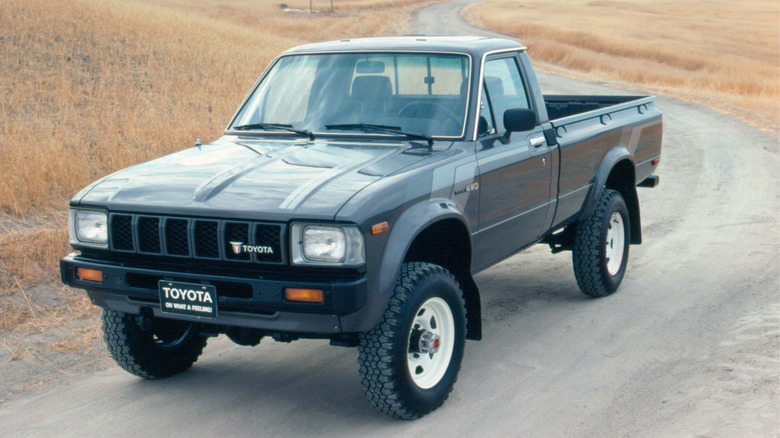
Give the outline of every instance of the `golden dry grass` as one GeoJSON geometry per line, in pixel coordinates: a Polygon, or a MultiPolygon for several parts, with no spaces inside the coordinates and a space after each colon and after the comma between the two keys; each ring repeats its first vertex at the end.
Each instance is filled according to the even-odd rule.
{"type": "Polygon", "coordinates": [[[529,47],[529,53],[534,59],[573,70],[649,86],[655,91],[701,102],[741,117],[758,126],[774,129],[780,128],[780,4],[775,0],[714,1],[696,0],[681,1],[658,0],[570,0],[555,2],[540,0],[489,0],[468,8],[464,15],[475,23],[522,39],[529,47]]]}
{"type": "MultiPolygon", "coordinates": [[[[124,2],[107,0],[61,1],[55,9],[46,0],[4,0],[0,12],[0,66],[0,175],[0,210],[20,216],[61,206],[64,200],[86,184],[115,170],[191,145],[199,135],[205,140],[217,137],[248,89],[275,55],[287,48],[307,41],[404,31],[405,12],[397,8],[378,10],[344,9],[371,4],[367,1],[335,2],[339,14],[285,14],[277,3],[250,1],[193,1],[173,0],[124,2]]],[[[292,7],[309,6],[307,1],[286,1],[292,7]]],[[[384,7],[398,2],[380,1],[384,7]]]]}
{"type": "MultiPolygon", "coordinates": [[[[334,0],[335,13],[285,13],[278,2],[251,0],[65,0],[1,0],[0,5],[0,344],[15,360],[30,356],[29,336],[47,339],[49,350],[76,353],[99,335],[94,308],[83,293],[58,286],[58,260],[69,251],[65,218],[68,198],[91,181],[130,165],[191,146],[198,136],[207,142],[219,136],[243,97],[273,57],[287,48],[310,41],[405,32],[411,9],[434,0],[334,0]],[[43,305],[47,292],[58,298],[54,302],[43,305]]],[[[308,9],[308,0],[284,0],[291,9],[308,9]]],[[[330,0],[314,0],[314,9],[329,10],[330,0]]]]}
{"type": "Polygon", "coordinates": [[[11,289],[15,286],[19,287],[24,284],[54,280],[58,279],[58,259],[69,250],[66,232],[58,228],[42,229],[37,228],[29,232],[9,232],[0,241],[0,252],[4,269],[0,273],[0,289],[11,289]]]}
{"type": "Polygon", "coordinates": [[[17,360],[35,356],[29,351],[40,348],[27,340],[36,336],[53,351],[80,353],[89,351],[91,344],[99,336],[96,320],[86,321],[90,317],[94,317],[96,311],[84,293],[58,285],[58,259],[68,251],[67,239],[61,225],[56,220],[51,224],[56,228],[32,227],[25,231],[6,231],[0,240],[0,308],[0,344],[11,353],[10,360],[17,360]]]}

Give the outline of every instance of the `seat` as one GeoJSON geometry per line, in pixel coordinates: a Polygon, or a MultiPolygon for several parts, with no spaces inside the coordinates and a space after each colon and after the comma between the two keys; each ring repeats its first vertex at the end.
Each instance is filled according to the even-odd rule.
{"type": "Polygon", "coordinates": [[[358,103],[359,107],[363,114],[370,113],[380,113],[384,114],[388,107],[388,102],[392,94],[392,85],[390,79],[385,76],[359,76],[354,79],[352,85],[352,98],[358,103]]]}

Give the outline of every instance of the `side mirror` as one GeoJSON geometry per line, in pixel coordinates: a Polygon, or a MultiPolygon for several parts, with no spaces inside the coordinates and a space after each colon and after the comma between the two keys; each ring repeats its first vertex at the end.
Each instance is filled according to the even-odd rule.
{"type": "Polygon", "coordinates": [[[507,132],[519,132],[531,130],[536,127],[536,116],[535,112],[529,109],[509,109],[504,112],[504,126],[507,132]]]}

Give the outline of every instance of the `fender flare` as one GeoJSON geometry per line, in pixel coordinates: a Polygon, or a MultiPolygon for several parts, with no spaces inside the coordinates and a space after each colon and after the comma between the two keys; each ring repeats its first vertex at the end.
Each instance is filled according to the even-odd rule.
{"type": "Polygon", "coordinates": [[[624,146],[618,146],[608,152],[597,169],[594,182],[587,196],[580,214],[577,219],[578,221],[591,215],[594,211],[598,203],[599,198],[614,168],[620,163],[624,161],[630,162],[634,177],[629,187],[625,187],[625,193],[623,193],[630,215],[631,237],[631,244],[640,244],[642,240],[638,196],[636,192],[636,166],[633,157],[628,149],[624,146]]]}
{"type": "Polygon", "coordinates": [[[373,328],[380,320],[389,302],[402,264],[413,242],[421,232],[434,223],[446,219],[457,219],[469,230],[467,223],[462,213],[454,202],[445,198],[432,198],[416,204],[405,210],[391,226],[390,233],[383,251],[379,269],[370,283],[366,304],[362,310],[354,314],[341,317],[343,326],[350,331],[364,332],[373,328]]]}
{"type": "Polygon", "coordinates": [[[406,210],[393,225],[387,244],[384,250],[379,276],[378,287],[380,294],[387,295],[388,300],[404,259],[416,237],[424,230],[434,223],[446,219],[457,219],[469,230],[466,220],[454,202],[448,199],[436,198],[417,204],[406,210]]]}

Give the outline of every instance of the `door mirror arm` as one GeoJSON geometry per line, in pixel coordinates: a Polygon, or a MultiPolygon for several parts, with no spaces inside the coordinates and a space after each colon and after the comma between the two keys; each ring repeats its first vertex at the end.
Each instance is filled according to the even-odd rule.
{"type": "Polygon", "coordinates": [[[498,137],[499,142],[504,145],[509,144],[511,140],[511,132],[513,131],[507,130],[506,130],[504,134],[502,136],[498,137]]]}

